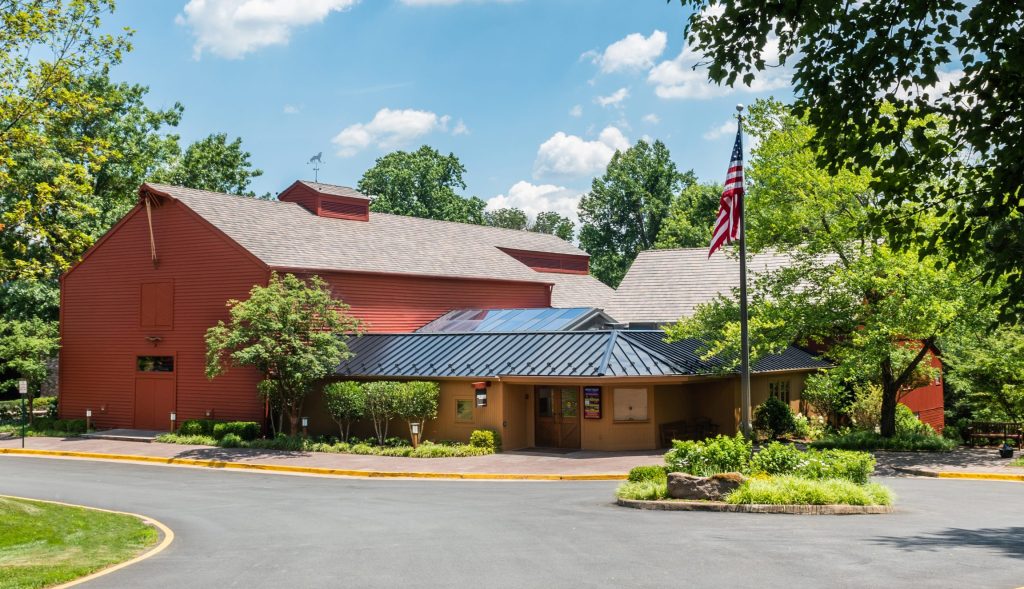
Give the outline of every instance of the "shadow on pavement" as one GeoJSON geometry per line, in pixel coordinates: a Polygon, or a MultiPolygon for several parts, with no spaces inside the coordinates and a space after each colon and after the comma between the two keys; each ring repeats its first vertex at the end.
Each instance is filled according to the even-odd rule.
{"type": "Polygon", "coordinates": [[[216,447],[212,448],[201,448],[186,450],[178,453],[173,457],[203,460],[215,460],[228,462],[258,458],[268,458],[281,459],[310,456],[309,452],[262,449],[251,449],[223,448],[216,447]]]}
{"type": "Polygon", "coordinates": [[[1019,558],[1024,557],[1024,527],[1015,526],[1013,527],[972,529],[950,528],[935,533],[901,537],[890,536],[874,538],[874,543],[910,552],[917,551],[941,551],[963,547],[985,548],[995,551],[999,551],[1009,556],[1019,558]]]}

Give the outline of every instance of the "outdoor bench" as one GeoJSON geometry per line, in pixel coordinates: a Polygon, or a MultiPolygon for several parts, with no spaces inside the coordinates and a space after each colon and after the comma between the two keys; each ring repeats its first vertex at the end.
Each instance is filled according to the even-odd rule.
{"type": "Polygon", "coordinates": [[[1024,425],[1019,423],[1005,422],[972,422],[967,430],[967,436],[969,444],[973,447],[975,440],[984,439],[999,439],[1005,442],[1009,440],[1014,440],[1018,448],[1020,448],[1024,439],[1024,425]]]}

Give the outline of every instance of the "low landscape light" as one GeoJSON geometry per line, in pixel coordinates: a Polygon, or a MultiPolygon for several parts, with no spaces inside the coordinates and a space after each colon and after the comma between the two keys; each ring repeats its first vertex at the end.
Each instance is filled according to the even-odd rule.
{"type": "Polygon", "coordinates": [[[85,415],[87,418],[91,418],[92,416],[92,410],[90,409],[86,409],[85,415]]]}
{"type": "Polygon", "coordinates": [[[420,431],[420,423],[418,422],[411,422],[410,425],[411,433],[414,435],[419,435],[420,431]]]}
{"type": "Polygon", "coordinates": [[[307,417],[302,417],[301,419],[301,423],[303,428],[307,428],[308,426],[309,418],[307,417]]]}
{"type": "Polygon", "coordinates": [[[176,412],[172,411],[170,413],[170,420],[173,422],[177,420],[176,417],[176,412]]]}

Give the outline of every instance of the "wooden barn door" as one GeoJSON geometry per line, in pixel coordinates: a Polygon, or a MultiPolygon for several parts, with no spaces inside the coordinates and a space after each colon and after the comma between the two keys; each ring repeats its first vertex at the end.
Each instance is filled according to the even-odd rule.
{"type": "Polygon", "coordinates": [[[175,410],[175,369],[173,356],[137,356],[136,367],[133,428],[137,429],[166,431],[170,428],[170,413],[175,410]]]}
{"type": "Polygon", "coordinates": [[[537,387],[535,393],[537,400],[535,410],[535,445],[539,447],[566,448],[581,448],[580,426],[579,387],[537,387]]]}

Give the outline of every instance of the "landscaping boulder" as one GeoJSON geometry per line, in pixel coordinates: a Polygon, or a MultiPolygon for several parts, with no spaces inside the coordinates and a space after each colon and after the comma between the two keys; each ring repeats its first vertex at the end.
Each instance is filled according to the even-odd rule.
{"type": "Polygon", "coordinates": [[[740,473],[723,473],[714,475],[710,477],[701,477],[685,473],[669,473],[667,489],[668,497],[676,499],[722,501],[730,493],[738,488],[746,480],[740,473]]]}

